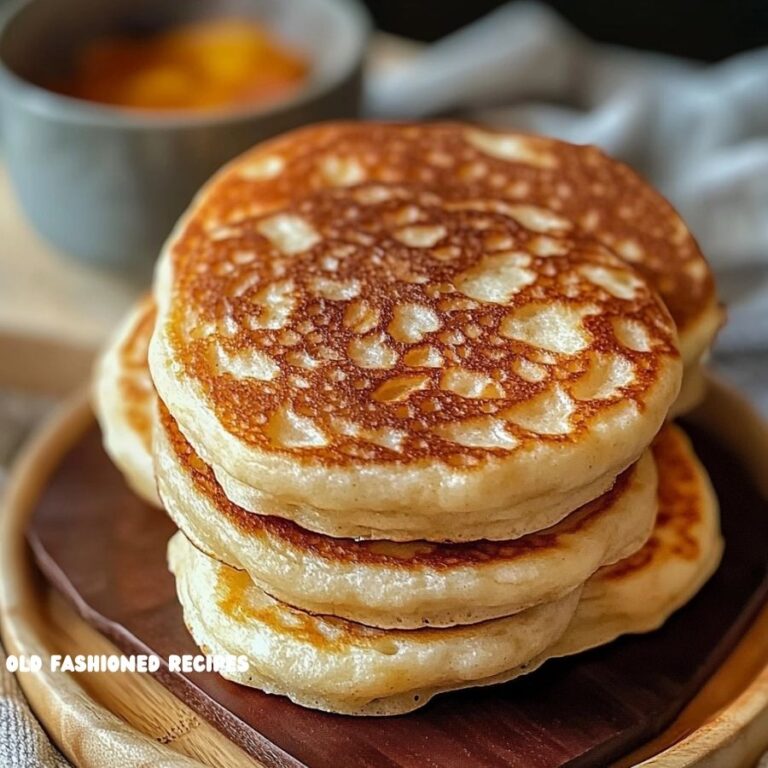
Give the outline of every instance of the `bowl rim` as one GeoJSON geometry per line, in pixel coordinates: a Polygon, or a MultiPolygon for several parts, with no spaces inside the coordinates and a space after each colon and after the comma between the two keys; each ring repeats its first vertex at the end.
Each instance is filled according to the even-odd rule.
{"type": "MultiPolygon", "coordinates": [[[[290,96],[263,105],[229,107],[201,110],[176,110],[167,112],[135,109],[103,104],[68,96],[49,90],[22,77],[12,70],[0,55],[0,87],[5,93],[0,95],[24,104],[28,109],[44,117],[92,126],[134,129],[181,129],[197,127],[212,127],[275,117],[309,103],[331,92],[350,78],[364,63],[367,47],[373,28],[372,17],[359,0],[290,0],[301,5],[321,3],[328,9],[334,8],[343,15],[351,26],[353,36],[349,55],[325,77],[308,83],[290,96]]],[[[40,0],[14,0],[0,14],[0,41],[6,33],[8,26],[25,8],[40,0]]]]}

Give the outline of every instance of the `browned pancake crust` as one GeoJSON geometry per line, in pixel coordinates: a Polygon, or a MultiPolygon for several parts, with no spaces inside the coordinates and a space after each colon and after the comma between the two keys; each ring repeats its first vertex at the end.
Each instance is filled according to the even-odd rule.
{"type": "MultiPolygon", "coordinates": [[[[350,125],[309,129],[257,150],[260,157],[273,151],[289,159],[284,172],[272,179],[256,181],[242,177],[247,158],[234,165],[206,193],[203,205],[182,229],[172,249],[175,280],[169,334],[177,358],[200,386],[229,434],[269,453],[309,457],[323,466],[441,459],[457,467],[472,468],[491,456],[508,456],[507,447],[469,446],[446,437],[445,430],[459,422],[490,417],[498,420],[519,445],[576,441],[611,404],[634,399],[639,404],[677,352],[674,328],[659,298],[638,277],[632,298],[617,298],[583,275],[592,268],[628,274],[629,266],[567,216],[546,235],[497,209],[506,205],[460,171],[467,164],[487,163],[492,174],[503,170],[464,141],[458,126],[403,127],[350,125]],[[508,421],[504,411],[561,386],[568,392],[588,372],[596,354],[617,355],[632,362],[635,378],[609,399],[576,401],[566,434],[541,434],[508,421]],[[580,354],[556,354],[508,337],[502,325],[513,309],[555,305],[580,310],[590,304],[598,310],[580,320],[590,340],[580,354]],[[472,300],[454,284],[491,253],[519,254],[535,281],[521,286],[504,304],[472,300]],[[318,166],[328,153],[357,153],[380,183],[364,182],[350,187],[325,187],[318,166]],[[263,234],[264,223],[277,215],[299,216],[318,237],[313,246],[288,255],[263,234]],[[287,408],[322,434],[320,442],[292,445],[277,438],[271,421],[287,408]],[[278,370],[269,381],[222,374],[215,359],[252,358],[255,351],[278,370]],[[416,340],[398,337],[391,327],[405,304],[430,313],[437,326],[416,340]],[[290,317],[272,328],[260,294],[291,281],[294,304],[290,317]],[[621,344],[613,330],[614,319],[635,319],[650,334],[652,350],[636,351],[621,344]],[[487,382],[480,394],[458,397],[444,378],[449,368],[487,382]],[[380,340],[390,360],[373,369],[352,358],[351,350],[380,340]],[[403,243],[401,232],[412,226],[443,232],[434,248],[403,243]],[[520,360],[547,364],[542,380],[532,381],[514,371],[520,360]],[[418,355],[427,347],[441,362],[427,367],[418,355]],[[329,290],[353,291],[338,298],[322,294],[329,290]]],[[[577,190],[563,191],[571,166],[593,168],[592,151],[557,145],[546,201],[550,212],[564,214],[577,190]]],[[[599,178],[608,190],[605,162],[594,161],[592,187],[599,178]]],[[[534,186],[538,177],[525,165],[520,178],[534,186]]]]}
{"type": "Polygon", "coordinates": [[[263,204],[280,207],[295,201],[297,190],[318,189],[326,185],[318,166],[325,156],[353,157],[364,165],[366,180],[394,184],[419,184],[431,188],[464,187],[467,196],[487,196],[539,205],[560,212],[638,268],[661,294],[679,330],[683,330],[716,300],[713,275],[695,239],[673,207],[635,171],[592,146],[575,145],[544,137],[527,137],[541,153],[540,163],[517,162],[492,156],[465,141],[466,124],[434,123],[416,125],[355,122],[325,124],[298,130],[259,147],[258,154],[276,153],[287,159],[284,172],[266,182],[230,175],[205,206],[206,213],[225,222],[263,204]]]}
{"type": "Polygon", "coordinates": [[[610,566],[604,567],[598,572],[601,578],[623,579],[633,572],[648,568],[655,561],[660,561],[671,557],[693,561],[701,557],[699,541],[693,531],[702,523],[702,504],[701,483],[687,452],[683,436],[674,429],[665,426],[656,438],[652,446],[653,455],[659,469],[659,485],[658,490],[659,508],[653,533],[646,544],[634,554],[610,566]],[[667,542],[664,537],[670,533],[674,533],[667,542]]]}
{"type": "Polygon", "coordinates": [[[427,568],[436,570],[476,565],[486,562],[512,561],[536,550],[557,548],[560,537],[570,534],[589,523],[590,519],[615,503],[628,488],[634,472],[632,467],[619,476],[610,491],[576,511],[552,528],[509,541],[479,541],[460,543],[435,543],[423,541],[400,543],[332,537],[306,530],[286,519],[250,513],[230,501],[217,481],[211,468],[198,457],[179,429],[174,419],[161,402],[159,409],[160,423],[178,460],[198,490],[231,522],[249,535],[267,535],[286,542],[294,549],[312,554],[329,561],[373,564],[403,568],[427,568]]]}

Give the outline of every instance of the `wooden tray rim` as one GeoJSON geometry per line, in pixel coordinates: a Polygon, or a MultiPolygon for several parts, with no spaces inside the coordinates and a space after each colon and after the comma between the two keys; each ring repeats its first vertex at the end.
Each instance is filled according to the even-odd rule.
{"type": "MultiPolygon", "coordinates": [[[[93,419],[87,390],[81,390],[62,404],[25,445],[10,472],[3,497],[0,521],[0,635],[7,654],[38,653],[44,656],[48,652],[42,639],[39,610],[30,611],[36,600],[35,574],[25,539],[26,522],[38,496],[58,461],[93,419]]],[[[76,676],[49,672],[44,664],[40,672],[20,672],[15,675],[34,712],[59,748],[72,758],[65,732],[75,728],[96,754],[120,756],[122,765],[140,767],[148,764],[182,768],[204,765],[141,733],[94,699],[77,682],[76,676]]],[[[768,651],[758,674],[732,701],[682,739],[633,765],[645,768],[673,768],[696,765],[702,768],[747,764],[768,741],[768,651]]],[[[768,426],[753,408],[735,391],[710,375],[707,405],[696,413],[697,419],[720,434],[727,443],[738,450],[768,499],[768,426]]]]}

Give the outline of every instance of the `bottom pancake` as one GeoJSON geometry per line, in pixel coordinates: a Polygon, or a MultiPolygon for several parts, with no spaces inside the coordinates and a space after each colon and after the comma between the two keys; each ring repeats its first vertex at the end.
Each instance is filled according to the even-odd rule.
{"type": "Polygon", "coordinates": [[[508,617],[469,626],[442,629],[390,630],[375,629],[341,619],[310,614],[278,602],[254,585],[246,574],[208,558],[178,533],[169,544],[169,564],[175,576],[186,623],[195,640],[206,652],[247,656],[249,671],[224,674],[233,681],[283,695],[305,706],[346,714],[393,715],[417,709],[439,692],[506,681],[534,670],[550,658],[574,653],[609,642],[621,634],[653,630],[694,594],[715,569],[722,553],[717,502],[706,474],[680,429],[666,429],[655,449],[661,472],[658,520],[650,541],[633,556],[599,570],[584,586],[564,598],[508,617]]]}
{"type": "Polygon", "coordinates": [[[272,693],[281,694],[304,706],[345,714],[392,715],[413,711],[437,693],[475,685],[484,680],[500,681],[540,655],[562,636],[574,613],[580,589],[557,601],[534,607],[510,617],[457,627],[410,630],[373,628],[343,619],[307,613],[279,602],[261,590],[245,574],[213,560],[195,548],[180,532],[169,541],[169,565],[176,578],[177,592],[190,633],[205,653],[245,656],[250,664],[248,670],[223,673],[228,679],[272,693]]]}

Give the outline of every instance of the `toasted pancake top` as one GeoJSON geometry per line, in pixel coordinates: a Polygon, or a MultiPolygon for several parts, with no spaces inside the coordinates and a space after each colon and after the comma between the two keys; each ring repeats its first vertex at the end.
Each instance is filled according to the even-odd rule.
{"type": "Polygon", "coordinates": [[[659,469],[659,484],[658,488],[659,508],[653,533],[646,544],[634,554],[612,565],[600,569],[599,578],[614,579],[627,578],[640,571],[654,567],[654,565],[673,558],[694,561],[701,556],[701,544],[697,529],[702,525],[704,510],[702,482],[692,450],[684,433],[678,427],[668,424],[659,433],[652,446],[653,455],[659,469]]]}
{"type": "MultiPolygon", "coordinates": [[[[676,375],[676,333],[668,312],[641,275],[581,225],[551,191],[544,205],[513,200],[464,178],[462,163],[495,163],[470,130],[457,127],[319,126],[266,145],[231,165],[204,193],[172,242],[173,288],[166,328],[178,362],[199,386],[229,434],[262,451],[304,456],[333,465],[412,461],[438,458],[456,466],[471,467],[489,455],[505,455],[532,442],[576,440],[609,406],[633,400],[642,411],[647,393],[658,381],[676,375]]],[[[521,168],[568,168],[569,154],[540,139],[517,139],[521,168]]]]}
{"type": "Polygon", "coordinates": [[[127,423],[140,438],[147,451],[151,451],[152,429],[152,406],[155,394],[147,363],[148,349],[156,317],[156,309],[152,296],[148,295],[141,299],[135,310],[136,322],[131,327],[128,334],[122,339],[119,347],[116,351],[119,361],[120,374],[117,382],[127,423]]]}
{"type": "Polygon", "coordinates": [[[399,568],[423,568],[438,569],[477,565],[488,562],[513,561],[534,551],[557,549],[560,539],[580,530],[587,531],[595,519],[627,493],[639,474],[634,465],[619,475],[611,490],[571,514],[565,520],[549,529],[509,541],[492,541],[484,540],[461,543],[435,543],[426,541],[398,542],[336,538],[306,530],[290,520],[247,512],[229,500],[215,478],[213,470],[199,458],[164,405],[159,401],[158,410],[159,427],[163,430],[177,460],[201,494],[205,495],[219,511],[241,529],[254,535],[266,534],[283,541],[298,550],[312,553],[326,560],[374,564],[399,568]]]}
{"type": "MultiPolygon", "coordinates": [[[[662,296],[681,332],[716,300],[712,273],[693,236],[672,206],[631,168],[607,156],[595,147],[575,145],[553,139],[491,130],[460,123],[384,124],[358,122],[320,125],[297,131],[256,148],[235,163],[218,193],[208,200],[206,216],[222,238],[228,226],[237,231],[238,223],[265,208],[282,207],[306,191],[341,186],[415,184],[436,190],[460,186],[466,199],[487,197],[546,208],[569,219],[580,231],[587,233],[636,266],[662,296]]],[[[368,195],[387,194],[375,186],[368,195]]]]}

